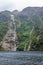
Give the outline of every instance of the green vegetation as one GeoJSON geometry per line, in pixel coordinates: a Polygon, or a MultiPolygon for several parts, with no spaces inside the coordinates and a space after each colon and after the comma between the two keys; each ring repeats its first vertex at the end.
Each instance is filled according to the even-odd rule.
{"type": "Polygon", "coordinates": [[[42,15],[42,10],[40,11],[40,7],[39,10],[36,8],[36,10],[35,10],[35,8],[27,8],[22,11],[22,14],[18,14],[18,16],[16,17],[17,22],[16,23],[17,23],[17,36],[18,36],[19,45],[18,45],[18,48],[17,48],[18,50],[24,50],[25,49],[25,50],[29,50],[28,48],[30,43],[31,43],[30,50],[43,50],[43,15],[42,15]],[[37,10],[37,12],[35,12],[37,10]],[[31,13],[29,13],[31,11],[31,13]],[[29,11],[29,10],[31,10],[29,11]],[[33,10],[34,10],[34,11],[33,10]],[[39,11],[39,12],[38,11],[39,11]],[[34,14],[35,13],[35,14],[34,14]],[[33,28],[34,27],[34,28],[33,28]]]}
{"type": "MultiPolygon", "coordinates": [[[[17,50],[19,50],[19,51],[24,51],[24,50],[35,50],[36,51],[36,50],[43,50],[43,7],[28,7],[22,10],[21,12],[16,12],[16,13],[14,11],[12,13],[7,11],[7,12],[5,11],[5,12],[3,12],[0,14],[0,20],[1,22],[0,22],[0,43],[2,41],[3,37],[4,37],[8,29],[8,20],[12,21],[10,19],[10,14],[12,14],[13,13],[16,21],[16,26],[17,26],[16,32],[17,31],[18,42],[19,42],[18,46],[17,46],[17,50]],[[29,46],[30,46],[30,49],[29,49],[29,46]],[[8,16],[7,14],[9,14],[8,16]],[[32,43],[30,44],[30,43],[32,43]],[[9,13],[10,13],[10,14],[9,13]],[[7,21],[7,22],[6,22],[7,21]]],[[[0,47],[1,48],[1,47],[0,47]]]]}
{"type": "Polygon", "coordinates": [[[25,44],[24,43],[20,43],[18,46],[17,50],[22,51],[24,51],[25,44]]]}
{"type": "Polygon", "coordinates": [[[4,49],[1,47],[1,45],[2,47],[1,42],[3,39],[3,38],[5,35],[8,29],[8,22],[0,22],[0,49],[0,50],[4,49]]]}
{"type": "Polygon", "coordinates": [[[0,42],[1,42],[6,33],[8,29],[8,23],[6,22],[0,22],[0,42]]]}
{"type": "Polygon", "coordinates": [[[28,44],[29,40],[29,34],[32,28],[32,24],[31,26],[27,24],[29,23],[25,21],[24,22],[17,24],[17,34],[19,42],[18,49],[19,50],[24,50],[25,46],[25,44],[28,44]]]}

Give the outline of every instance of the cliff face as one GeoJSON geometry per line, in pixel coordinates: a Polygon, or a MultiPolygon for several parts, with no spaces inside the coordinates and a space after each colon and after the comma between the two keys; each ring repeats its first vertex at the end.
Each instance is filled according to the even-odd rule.
{"type": "Polygon", "coordinates": [[[19,41],[18,51],[19,50],[43,50],[43,7],[29,7],[25,8],[20,12],[19,13],[16,17],[17,21],[17,33],[19,41]],[[34,30],[33,28],[34,26],[34,30]],[[31,36],[30,34],[31,32],[31,36]]]}
{"type": "Polygon", "coordinates": [[[32,50],[43,50],[43,7],[28,7],[26,8],[25,8],[20,12],[16,10],[12,12],[8,11],[6,11],[0,12],[0,32],[1,30],[0,35],[0,47],[1,47],[5,50],[10,50],[14,51],[18,50],[22,51],[26,50],[24,51],[29,50],[27,51],[32,50]],[[17,40],[18,37],[18,42],[17,40]],[[19,45],[18,43],[19,41],[19,45]],[[14,17],[15,17],[15,18],[14,19],[14,17]],[[2,41],[2,42],[1,43],[1,41],[2,41]]]}
{"type": "Polygon", "coordinates": [[[17,45],[16,47],[17,43],[17,39],[16,30],[16,26],[15,22],[14,17],[15,16],[11,15],[11,21],[9,23],[8,30],[4,38],[3,37],[2,45],[3,49],[9,51],[16,51],[17,45]]]}

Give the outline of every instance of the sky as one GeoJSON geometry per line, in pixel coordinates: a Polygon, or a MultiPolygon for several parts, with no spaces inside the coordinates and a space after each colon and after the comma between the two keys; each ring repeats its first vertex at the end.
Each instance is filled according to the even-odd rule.
{"type": "Polygon", "coordinates": [[[31,7],[29,6],[34,7],[43,7],[43,0],[0,0],[0,11],[7,10],[11,10],[11,11],[16,9],[20,11],[26,7],[31,7]]]}

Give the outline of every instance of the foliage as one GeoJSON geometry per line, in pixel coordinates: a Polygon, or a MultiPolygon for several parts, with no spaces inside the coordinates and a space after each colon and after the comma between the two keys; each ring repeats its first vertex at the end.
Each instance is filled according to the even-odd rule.
{"type": "Polygon", "coordinates": [[[0,22],[0,42],[1,42],[6,33],[8,29],[8,23],[6,22],[0,22]]]}
{"type": "MultiPolygon", "coordinates": [[[[27,8],[27,10],[25,9],[22,11],[22,14],[20,14],[16,17],[16,20],[17,20],[17,36],[18,36],[19,44],[18,48],[20,48],[21,47],[22,48],[22,46],[20,44],[23,44],[26,43],[27,46],[25,47],[28,48],[29,45],[30,43],[31,42],[31,47],[30,50],[43,50],[43,15],[41,14],[42,13],[42,11],[40,11],[40,7],[39,10],[36,8],[37,9],[37,12],[35,12],[35,8],[29,8],[30,11],[27,12],[28,8],[27,8]],[[32,13],[29,13],[31,11],[32,13]],[[35,28],[33,29],[33,27],[35,28]],[[31,36],[30,33],[31,33],[31,36]],[[32,37],[30,38],[30,37],[32,37]],[[27,42],[29,42],[27,43],[27,42]],[[33,11],[34,11],[34,12],[33,11]],[[39,12],[38,11],[39,11],[39,12]],[[28,14],[27,13],[28,13],[28,14]],[[35,13],[35,14],[34,14],[35,13]],[[31,41],[30,41],[31,40],[31,41]]],[[[25,45],[24,46],[25,46],[25,45]]]]}

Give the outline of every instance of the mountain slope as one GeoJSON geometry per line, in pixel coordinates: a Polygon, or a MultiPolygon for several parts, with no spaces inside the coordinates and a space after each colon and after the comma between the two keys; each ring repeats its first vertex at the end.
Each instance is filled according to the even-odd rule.
{"type": "Polygon", "coordinates": [[[28,7],[22,10],[16,17],[17,23],[19,23],[17,24],[17,35],[18,35],[18,40],[19,40],[19,46],[18,46],[18,50],[24,50],[25,49],[25,50],[29,50],[28,48],[29,48],[30,42],[31,42],[30,50],[43,50],[43,7],[28,7]],[[33,26],[34,26],[34,29],[33,29],[33,26]],[[31,35],[30,35],[30,32],[31,32],[31,35]],[[30,37],[32,37],[30,38],[30,37]],[[40,38],[42,38],[40,39],[40,38]],[[32,29],[33,29],[33,30],[32,29]],[[30,41],[31,40],[31,41],[30,41]]]}
{"type": "MultiPolygon", "coordinates": [[[[25,51],[23,50],[27,51],[25,50],[29,51],[27,50],[43,50],[43,7],[28,7],[26,8],[25,8],[20,12],[17,10],[10,12],[11,11],[6,11],[0,12],[0,41],[1,39],[0,43],[3,39],[3,38],[7,32],[8,31],[8,27],[9,23],[11,20],[11,19],[10,15],[14,15],[15,19],[16,27],[16,31],[18,38],[18,42],[16,42],[20,44],[17,45],[17,50],[25,51]],[[4,30],[4,31],[3,32],[3,30],[4,30]]],[[[1,43],[0,46],[1,48],[1,43]]]]}

